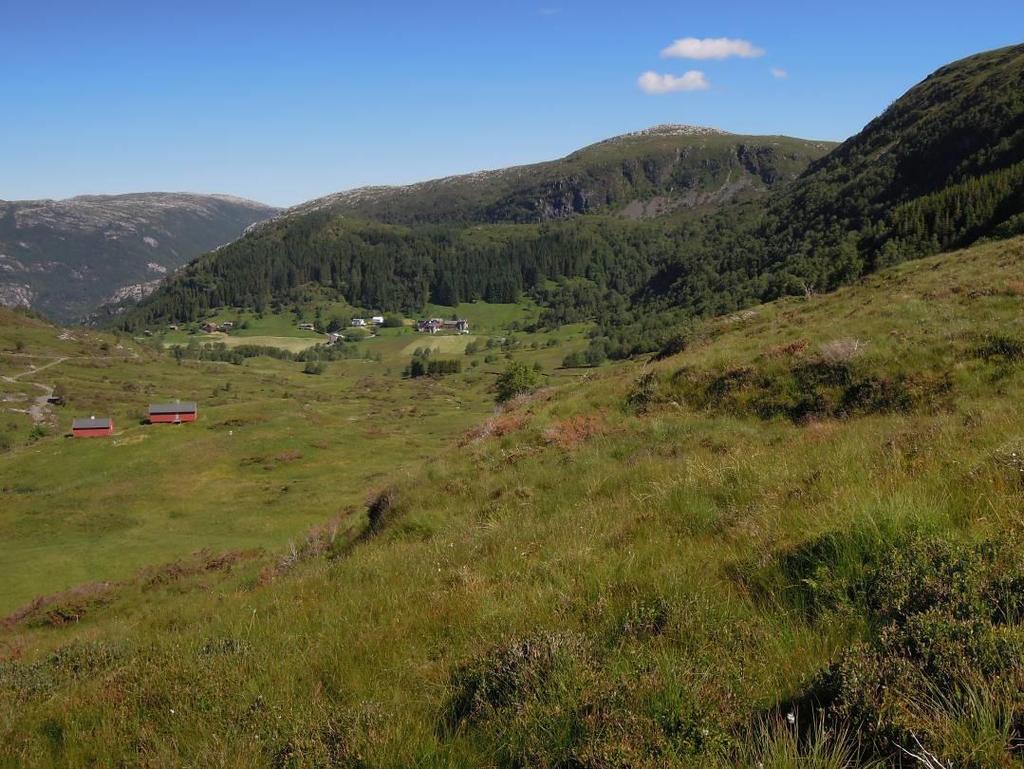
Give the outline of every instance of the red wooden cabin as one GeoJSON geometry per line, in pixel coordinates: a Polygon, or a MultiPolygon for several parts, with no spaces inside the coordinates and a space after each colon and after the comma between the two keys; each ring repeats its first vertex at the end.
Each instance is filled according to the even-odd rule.
{"type": "Polygon", "coordinates": [[[169,404],[153,404],[149,406],[149,423],[172,423],[177,424],[196,421],[198,416],[198,410],[196,402],[178,402],[169,404]]]}
{"type": "Polygon", "coordinates": [[[112,418],[98,418],[94,416],[87,418],[78,418],[73,420],[72,427],[72,435],[77,438],[92,437],[103,437],[113,435],[114,431],[114,424],[112,418]]]}

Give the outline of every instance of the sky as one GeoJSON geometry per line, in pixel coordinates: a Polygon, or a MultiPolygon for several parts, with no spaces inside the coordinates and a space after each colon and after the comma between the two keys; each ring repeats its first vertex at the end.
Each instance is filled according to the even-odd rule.
{"type": "Polygon", "coordinates": [[[806,2],[540,0],[536,2],[470,0],[290,2],[183,0],[167,3],[0,0],[0,198],[10,200],[143,191],[224,192],[283,206],[365,184],[403,184],[428,178],[556,158],[597,140],[662,123],[707,125],[742,134],[781,134],[840,141],[854,134],[911,86],[945,63],[982,51],[1024,41],[1024,4],[1021,0],[806,2]]]}

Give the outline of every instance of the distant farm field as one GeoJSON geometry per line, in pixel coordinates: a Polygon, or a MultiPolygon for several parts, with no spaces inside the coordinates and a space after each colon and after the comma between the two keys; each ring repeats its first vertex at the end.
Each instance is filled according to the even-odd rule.
{"type": "Polygon", "coordinates": [[[415,349],[428,348],[438,353],[451,355],[464,353],[468,344],[479,338],[472,335],[423,335],[418,337],[403,348],[401,352],[406,355],[412,355],[415,349]]]}
{"type": "Polygon", "coordinates": [[[316,345],[324,342],[324,338],[320,336],[313,338],[288,337],[282,336],[211,336],[210,341],[222,342],[230,348],[245,345],[253,345],[283,348],[292,352],[300,352],[316,345]]]}
{"type": "Polygon", "coordinates": [[[165,346],[184,345],[193,339],[200,344],[221,343],[230,348],[246,345],[273,347],[287,350],[291,352],[301,352],[325,341],[324,337],[319,335],[302,337],[278,336],[239,336],[223,334],[209,334],[189,336],[179,333],[174,335],[167,335],[164,339],[165,346]]]}

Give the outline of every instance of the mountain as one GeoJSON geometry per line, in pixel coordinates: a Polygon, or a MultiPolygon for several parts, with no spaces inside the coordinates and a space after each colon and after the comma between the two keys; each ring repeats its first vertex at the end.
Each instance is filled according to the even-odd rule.
{"type": "Polygon", "coordinates": [[[789,139],[737,137],[708,129],[661,128],[600,143],[557,162],[394,189],[374,188],[335,196],[298,207],[229,246],[192,263],[123,319],[124,328],[195,319],[220,306],[264,307],[294,300],[302,285],[317,284],[364,308],[415,311],[429,301],[447,305],[475,299],[509,303],[526,291],[548,308],[544,324],[596,320],[601,328],[594,345],[615,358],[659,348],[677,320],[719,314],[785,295],[832,289],[884,266],[992,237],[1005,237],[1024,230],[1024,45],[970,57],[942,68],[903,96],[859,134],[823,155],[826,145],[789,139]]]}
{"type": "Polygon", "coordinates": [[[651,255],[678,250],[684,231],[664,224],[666,220],[689,222],[698,215],[737,202],[764,199],[771,191],[789,183],[834,145],[790,138],[739,136],[712,129],[683,126],[661,126],[598,143],[552,162],[437,180],[404,187],[365,188],[333,195],[295,207],[253,229],[237,243],[199,259],[123,320],[126,327],[167,319],[188,320],[213,307],[227,305],[263,306],[307,282],[325,283],[356,304],[369,307],[414,309],[433,299],[450,305],[472,297],[507,302],[549,277],[581,274],[597,249],[607,255],[610,270],[623,272],[617,284],[622,291],[639,276],[651,277],[651,255]]]}
{"type": "Polygon", "coordinates": [[[831,143],[782,137],[740,136],[711,128],[680,125],[664,125],[612,138],[579,150],[559,160],[434,180],[402,187],[366,187],[330,195],[288,210],[290,216],[319,211],[389,223],[511,223],[542,222],[586,213],[615,212],[629,218],[644,218],[756,196],[796,178],[809,164],[835,146],[831,143]]]}
{"type": "Polygon", "coordinates": [[[0,201],[0,304],[31,307],[65,322],[80,320],[101,304],[142,297],[152,289],[163,277],[199,255],[237,238],[249,225],[273,216],[278,210],[256,202],[228,196],[169,193],[144,193],[109,196],[82,196],[64,200],[0,201]]]}
{"type": "Polygon", "coordinates": [[[1004,237],[1024,232],[1024,44],[972,56],[942,68],[906,93],[859,133],[813,165],[805,175],[770,204],[769,224],[761,234],[770,247],[773,262],[781,262],[798,250],[808,256],[821,247],[821,234],[834,242],[849,240],[859,259],[856,269],[871,269],[903,259],[963,246],[992,233],[1004,237]]]}

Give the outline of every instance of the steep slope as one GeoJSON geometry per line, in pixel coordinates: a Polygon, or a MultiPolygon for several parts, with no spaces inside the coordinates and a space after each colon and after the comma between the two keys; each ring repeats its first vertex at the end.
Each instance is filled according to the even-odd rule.
{"type": "Polygon", "coordinates": [[[202,253],[236,239],[247,226],[272,216],[277,210],[255,202],[227,196],[159,193],[143,193],[112,196],[85,196],[62,200],[0,202],[0,303],[11,306],[30,306],[64,322],[81,319],[102,303],[143,297],[161,278],[202,253]]]}
{"type": "Polygon", "coordinates": [[[440,179],[402,187],[370,187],[343,192],[303,204],[286,212],[289,217],[319,211],[392,223],[510,223],[542,222],[581,214],[613,211],[632,218],[642,218],[759,195],[792,179],[833,147],[832,143],[780,137],[740,136],[709,128],[675,125],[664,125],[603,141],[575,152],[560,160],[440,179]]]}
{"type": "MultiPolygon", "coordinates": [[[[812,258],[824,243],[850,242],[846,258],[860,257],[855,267],[869,269],[906,258],[962,246],[990,233],[1009,235],[1024,232],[1024,44],[969,57],[944,67],[910,90],[863,130],[820,161],[771,205],[769,225],[763,234],[775,262],[784,262],[794,250],[812,258]]],[[[839,275],[848,269],[840,253],[839,275]]]]}
{"type": "MultiPolygon", "coordinates": [[[[95,585],[33,603],[0,628],[0,752],[17,765],[162,765],[417,767],[709,767],[906,765],[903,750],[932,754],[941,766],[1014,767],[1023,733],[1021,464],[1024,436],[1024,238],[893,267],[832,295],[792,298],[707,322],[692,330],[686,351],[644,366],[627,364],[519,400],[454,444],[438,443],[423,464],[374,478],[368,507],[344,511],[278,556],[217,557],[208,552],[116,585],[95,585]]],[[[210,409],[210,437],[245,439],[239,406],[224,402],[210,409]]],[[[307,470],[284,467],[261,476],[275,492],[289,474],[313,487],[307,470]]],[[[320,406],[292,398],[295,422],[317,421],[320,406]]],[[[325,437],[304,427],[292,449],[313,452],[325,437]]],[[[181,467],[154,462],[147,472],[180,485],[181,467]]],[[[338,470],[325,462],[318,495],[336,490],[338,470]]],[[[118,486],[114,471],[87,483],[118,486]]],[[[257,369],[248,389],[268,386],[257,369]]]]}

